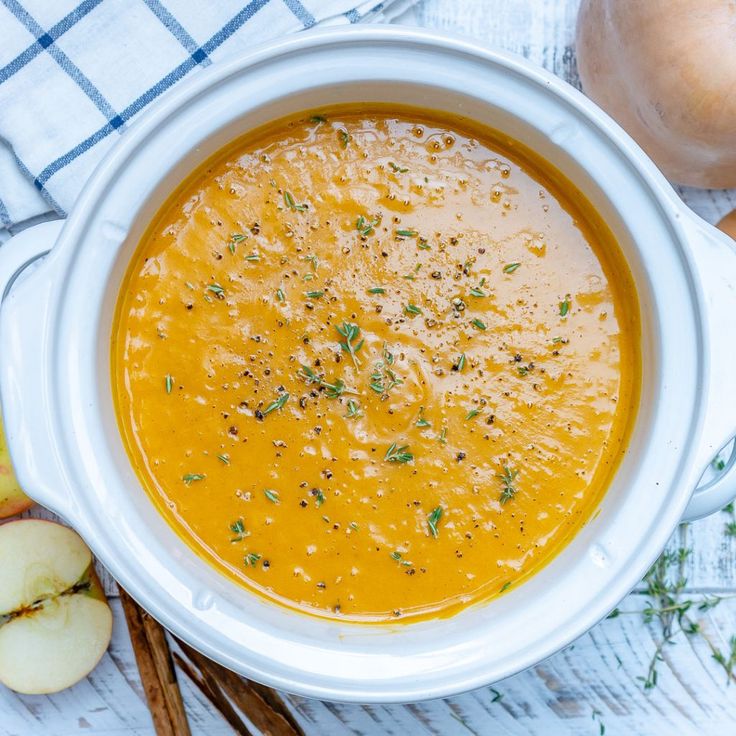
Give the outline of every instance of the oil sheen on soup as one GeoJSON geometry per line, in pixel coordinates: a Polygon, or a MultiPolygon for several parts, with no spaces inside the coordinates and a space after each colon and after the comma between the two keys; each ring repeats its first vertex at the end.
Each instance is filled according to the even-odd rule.
{"type": "Polygon", "coordinates": [[[191,175],[160,210],[139,246],[120,296],[113,336],[113,382],[121,432],[140,480],[163,515],[188,544],[228,576],[257,593],[298,610],[355,621],[407,621],[450,613],[513,588],[549,561],[593,515],[626,449],[640,384],[639,315],[632,277],[609,230],[577,189],[545,162],[511,139],[460,119],[409,109],[340,107],[277,122],[231,144],[191,175]]]}

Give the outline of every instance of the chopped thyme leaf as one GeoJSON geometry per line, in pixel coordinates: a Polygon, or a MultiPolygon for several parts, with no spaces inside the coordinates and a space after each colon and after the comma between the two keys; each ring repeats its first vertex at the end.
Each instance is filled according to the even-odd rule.
{"type": "Polygon", "coordinates": [[[504,583],[499,592],[501,593],[507,590],[511,585],[511,581],[508,581],[504,583]]]}
{"type": "Polygon", "coordinates": [[[263,410],[262,415],[264,417],[276,410],[280,410],[287,402],[290,396],[288,392],[284,392],[265,409],[263,410]]]}
{"type": "Polygon", "coordinates": [[[260,256],[258,253],[255,253],[245,256],[244,260],[250,262],[256,262],[260,261],[260,256]]]}
{"type": "Polygon", "coordinates": [[[347,405],[348,413],[344,416],[347,418],[357,418],[362,416],[359,406],[353,399],[348,399],[347,405]]]}
{"type": "Polygon", "coordinates": [[[512,469],[507,465],[503,465],[503,473],[497,475],[502,484],[502,490],[499,501],[502,505],[513,498],[516,494],[517,490],[514,485],[514,481],[518,475],[518,471],[512,469]]]}
{"type": "Polygon", "coordinates": [[[371,377],[370,388],[377,393],[382,394],[388,393],[393,388],[403,383],[403,379],[396,374],[391,367],[394,363],[395,357],[388,349],[385,342],[382,351],[382,360],[377,362],[371,377]]]}
{"type": "Polygon", "coordinates": [[[308,209],[308,204],[297,204],[294,199],[292,194],[288,191],[284,191],[283,195],[284,201],[287,207],[292,210],[302,212],[308,209]]]}
{"type": "Polygon", "coordinates": [[[344,129],[339,129],[339,135],[340,141],[343,148],[347,148],[348,144],[352,139],[352,137],[348,131],[344,129]]]}
{"type": "Polygon", "coordinates": [[[359,529],[359,525],[356,522],[352,521],[354,522],[350,522],[349,527],[356,531],[360,530],[359,529]]]}
{"type": "Polygon", "coordinates": [[[438,437],[438,441],[439,440],[441,444],[446,444],[447,440],[447,428],[443,427],[438,437]]]}
{"type": "Polygon", "coordinates": [[[552,343],[554,344],[558,344],[563,342],[563,338],[559,337],[556,337],[552,339],[552,343]]]}
{"type": "Polygon", "coordinates": [[[255,567],[257,563],[261,558],[261,554],[251,552],[251,553],[246,554],[244,558],[244,562],[246,566],[255,567]]]}
{"type": "Polygon", "coordinates": [[[195,289],[194,285],[191,282],[187,281],[186,280],[185,285],[188,289],[193,290],[195,289]]]}
{"type": "Polygon", "coordinates": [[[230,239],[232,243],[236,243],[241,242],[247,237],[243,234],[241,233],[233,233],[230,239]]]}
{"type": "Polygon", "coordinates": [[[519,376],[523,377],[527,375],[531,369],[527,366],[518,366],[517,369],[519,376]]]}
{"type": "Polygon", "coordinates": [[[208,285],[206,290],[211,292],[215,294],[219,298],[224,296],[224,289],[217,282],[212,284],[208,285]]]}
{"type": "Polygon", "coordinates": [[[431,250],[431,248],[428,242],[425,238],[419,238],[417,245],[418,248],[422,250],[431,250]]]}
{"type": "Polygon", "coordinates": [[[452,370],[458,372],[462,372],[465,366],[466,362],[466,357],[464,353],[461,353],[456,362],[452,366],[452,370]]]}
{"type": "Polygon", "coordinates": [[[206,475],[197,473],[186,473],[182,478],[186,486],[190,486],[193,482],[202,480],[206,478],[206,475]]]}
{"type": "Polygon", "coordinates": [[[231,523],[229,527],[230,531],[233,532],[236,536],[230,540],[232,544],[233,543],[242,541],[245,536],[248,536],[246,532],[242,517],[237,520],[231,523]]]}
{"type": "Polygon", "coordinates": [[[347,388],[342,380],[338,379],[331,383],[327,381],[321,376],[317,374],[308,366],[302,364],[300,370],[297,374],[300,377],[306,379],[308,385],[314,383],[327,389],[327,396],[330,398],[336,398],[340,396],[344,393],[358,394],[355,390],[347,388]]]}
{"type": "Polygon", "coordinates": [[[419,416],[415,425],[415,426],[420,427],[427,427],[431,426],[430,422],[424,417],[424,407],[420,407],[419,416]]]}
{"type": "Polygon", "coordinates": [[[235,253],[236,248],[236,244],[234,242],[230,242],[228,246],[229,251],[234,255],[235,253]]]}
{"type": "Polygon", "coordinates": [[[279,504],[280,502],[279,495],[277,491],[269,489],[265,489],[264,492],[265,497],[271,502],[275,504],[279,504]]]}
{"type": "Polygon", "coordinates": [[[476,318],[472,320],[471,324],[477,328],[482,331],[486,330],[487,328],[486,324],[479,319],[477,318],[476,318]]]}
{"type": "Polygon", "coordinates": [[[487,295],[483,290],[477,287],[474,287],[470,289],[470,294],[471,296],[479,298],[486,297],[487,295]]]}
{"type": "Polygon", "coordinates": [[[399,173],[405,173],[409,171],[409,169],[405,167],[401,167],[397,165],[397,164],[393,162],[389,162],[389,165],[394,172],[399,173]]]}
{"type": "Polygon", "coordinates": [[[302,258],[303,261],[309,262],[312,267],[314,271],[317,271],[319,265],[319,261],[317,256],[313,254],[307,255],[302,258]]]}
{"type": "Polygon", "coordinates": [[[361,236],[367,236],[374,233],[375,229],[380,223],[380,216],[369,221],[365,216],[361,215],[357,218],[356,227],[361,236]]]}
{"type": "Polygon", "coordinates": [[[395,232],[396,235],[402,237],[409,237],[407,238],[415,237],[419,234],[417,231],[410,229],[397,229],[395,232]]]}
{"type": "Polygon", "coordinates": [[[313,299],[318,299],[325,295],[323,294],[326,292],[319,290],[321,291],[311,291],[305,292],[305,296],[308,298],[313,299]]]}
{"type": "Polygon", "coordinates": [[[327,122],[327,118],[325,116],[321,115],[314,115],[310,117],[310,122],[315,123],[322,123],[327,122]]]}
{"type": "Polygon", "coordinates": [[[422,314],[422,309],[413,304],[410,303],[405,306],[404,310],[407,315],[415,315],[422,314]]]}
{"type": "Polygon", "coordinates": [[[427,519],[427,524],[432,537],[438,538],[439,534],[437,526],[443,514],[443,510],[441,506],[437,506],[429,515],[427,519]]]}
{"type": "Polygon", "coordinates": [[[352,342],[360,336],[360,326],[344,321],[341,325],[336,325],[336,329],[339,334],[345,338],[345,341],[340,341],[339,345],[343,351],[348,353],[351,357],[355,366],[359,367],[361,363],[357,355],[364,343],[364,339],[361,339],[356,345],[352,342]]]}
{"type": "Polygon", "coordinates": [[[321,489],[314,489],[314,494],[316,498],[316,504],[318,508],[322,506],[325,502],[326,498],[324,494],[321,489]]]}
{"type": "Polygon", "coordinates": [[[387,462],[391,462],[406,463],[411,461],[415,458],[412,453],[408,451],[409,445],[397,446],[397,442],[392,444],[387,451],[384,458],[387,462]]]}
{"type": "Polygon", "coordinates": [[[386,293],[386,289],[382,287],[373,287],[368,289],[368,293],[371,294],[384,294],[386,293]]]}
{"type": "Polygon", "coordinates": [[[480,414],[480,410],[474,408],[469,411],[465,417],[466,421],[474,418],[480,414]]]}
{"type": "Polygon", "coordinates": [[[281,302],[285,301],[285,295],[282,289],[280,288],[276,290],[276,297],[279,302],[281,302]]]}
{"type": "Polygon", "coordinates": [[[173,387],[173,381],[174,381],[173,377],[169,374],[168,373],[165,377],[165,389],[167,394],[171,394],[173,387]]]}
{"type": "Polygon", "coordinates": [[[228,454],[225,453],[217,455],[218,459],[224,464],[226,465],[230,465],[230,458],[228,454]]]}
{"type": "Polygon", "coordinates": [[[571,298],[568,293],[563,301],[559,303],[559,313],[561,317],[565,317],[569,312],[571,305],[571,298]]]}
{"type": "Polygon", "coordinates": [[[726,463],[724,459],[719,456],[712,461],[712,466],[715,470],[719,471],[723,471],[725,469],[726,463]]]}
{"type": "Polygon", "coordinates": [[[517,262],[506,264],[503,268],[503,272],[507,274],[511,274],[515,271],[520,267],[521,263],[517,262]]]}
{"type": "Polygon", "coordinates": [[[402,554],[397,551],[390,552],[390,557],[394,560],[398,562],[403,566],[410,566],[414,564],[409,561],[404,560],[402,554]]]}

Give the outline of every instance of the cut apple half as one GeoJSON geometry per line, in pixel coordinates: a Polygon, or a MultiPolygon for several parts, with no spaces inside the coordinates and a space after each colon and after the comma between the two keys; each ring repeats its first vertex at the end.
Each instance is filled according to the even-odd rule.
{"type": "Polygon", "coordinates": [[[11,463],[2,425],[2,420],[0,417],[0,520],[20,513],[31,507],[34,502],[24,494],[18,483],[11,463]]]}
{"type": "Polygon", "coordinates": [[[70,687],[92,671],[108,647],[112,630],[112,615],[93,565],[91,552],[74,531],[56,523],[32,519],[25,519],[0,525],[0,682],[18,692],[26,694],[47,694],[70,687]]]}

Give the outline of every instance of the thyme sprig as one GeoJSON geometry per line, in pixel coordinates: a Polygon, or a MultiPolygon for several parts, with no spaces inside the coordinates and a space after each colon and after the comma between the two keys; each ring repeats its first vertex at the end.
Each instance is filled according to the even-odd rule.
{"type": "Polygon", "coordinates": [[[345,393],[357,395],[358,391],[346,387],[345,383],[341,379],[337,379],[332,383],[325,380],[324,376],[317,374],[313,369],[306,365],[302,364],[300,369],[297,374],[301,378],[305,379],[308,385],[315,384],[326,389],[326,395],[330,398],[337,398],[345,393]]]}
{"type": "Polygon", "coordinates": [[[382,360],[378,361],[375,365],[374,371],[371,376],[370,388],[377,393],[382,394],[386,394],[395,387],[403,384],[403,379],[395,373],[392,367],[395,361],[395,357],[388,349],[385,342],[382,349],[382,360]]]}
{"type": "Polygon", "coordinates": [[[516,495],[517,490],[514,484],[515,480],[518,475],[518,471],[513,469],[507,465],[503,465],[503,472],[497,475],[497,478],[501,480],[502,486],[502,491],[499,500],[502,505],[506,503],[516,495]]]}
{"type": "Polygon", "coordinates": [[[349,354],[355,366],[360,368],[361,362],[357,355],[364,343],[364,339],[360,339],[356,344],[355,341],[360,337],[360,326],[344,321],[341,325],[336,325],[336,330],[345,340],[339,342],[341,349],[349,354]]]}
{"type": "Polygon", "coordinates": [[[384,459],[388,462],[407,463],[413,460],[415,456],[409,451],[409,445],[404,445],[400,446],[394,441],[387,450],[384,459]]]}

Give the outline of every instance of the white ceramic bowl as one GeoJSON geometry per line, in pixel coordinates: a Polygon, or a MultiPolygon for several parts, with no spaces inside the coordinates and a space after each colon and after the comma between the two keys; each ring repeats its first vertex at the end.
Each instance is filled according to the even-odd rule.
{"type": "Polygon", "coordinates": [[[65,224],[47,224],[25,232],[1,249],[0,379],[8,439],[21,484],[37,501],[59,513],[79,531],[112,574],[163,624],[199,650],[248,677],[295,693],[327,699],[369,702],[407,701],[443,696],[481,686],[524,669],[571,642],[608,613],[643,576],[684,514],[690,519],[721,507],[736,488],[729,473],[692,496],[706,465],[736,432],[736,374],[732,371],[736,336],[736,256],[733,243],[687,210],[641,150],[606,115],[567,84],[520,59],[461,40],[406,28],[364,28],[300,34],[193,76],[159,101],[124,137],[96,171],[65,224]],[[109,359],[112,317],[122,276],[146,224],[176,184],[207,157],[247,129],[296,111],[338,102],[393,102],[456,112],[507,132],[544,156],[584,191],[616,234],[634,274],[642,309],[644,362],[642,403],[630,448],[597,514],[556,559],[529,581],[489,604],[473,606],[453,617],[408,625],[348,625],[298,614],[263,600],[231,582],[191,551],[154,509],[131,467],[118,432],[112,400],[109,359]],[[38,267],[20,271],[54,246],[38,267]]]}

